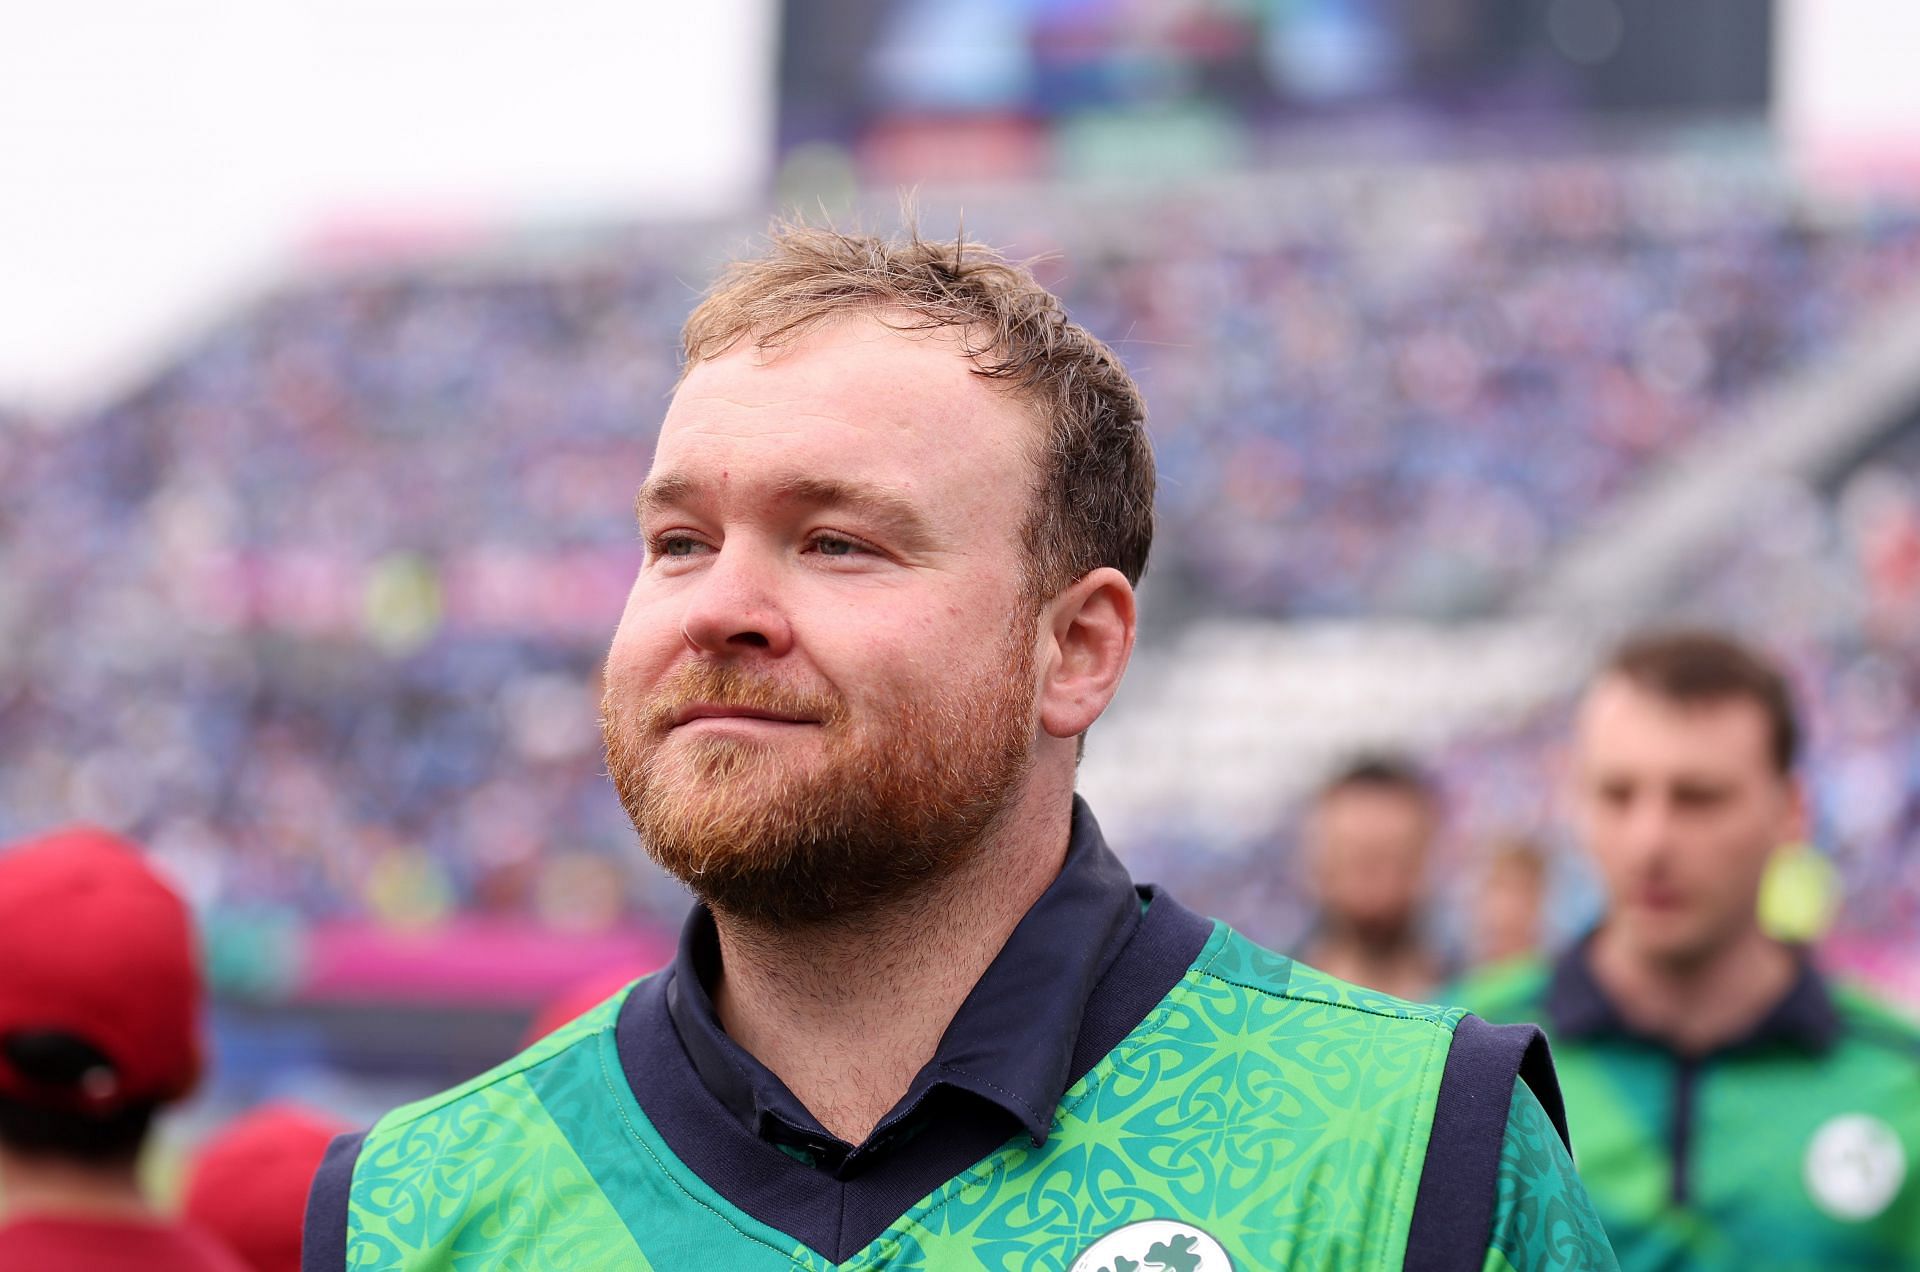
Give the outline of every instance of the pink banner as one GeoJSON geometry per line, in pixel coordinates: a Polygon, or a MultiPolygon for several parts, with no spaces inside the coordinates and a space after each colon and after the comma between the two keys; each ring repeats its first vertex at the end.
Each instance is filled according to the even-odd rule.
{"type": "Polygon", "coordinates": [[[589,979],[623,969],[636,976],[664,965],[674,955],[675,936],[661,931],[626,929],[592,936],[558,933],[529,924],[481,920],[462,920],[432,930],[402,931],[370,923],[346,922],[317,925],[306,936],[306,970],[298,996],[310,1000],[413,1000],[456,1001],[507,1006],[534,1006],[589,979]]]}

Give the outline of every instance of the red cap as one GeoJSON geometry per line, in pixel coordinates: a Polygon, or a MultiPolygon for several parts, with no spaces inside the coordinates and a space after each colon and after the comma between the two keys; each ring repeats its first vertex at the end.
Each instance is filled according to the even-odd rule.
{"type": "Polygon", "coordinates": [[[646,972],[642,970],[623,968],[601,972],[576,983],[546,1003],[536,1014],[520,1043],[523,1050],[596,1007],[646,972]]]}
{"type": "Polygon", "coordinates": [[[299,1272],[305,1207],[311,1184],[331,1139],[349,1129],[318,1113],[291,1105],[267,1105],[241,1117],[208,1140],[196,1158],[185,1193],[183,1211],[187,1220],[220,1240],[256,1272],[299,1272]]]}
{"type": "Polygon", "coordinates": [[[146,864],[138,847],[96,828],[76,826],[0,851],[0,1042],[17,1033],[52,1032],[72,1035],[104,1053],[114,1070],[87,1076],[79,1089],[47,1086],[16,1070],[0,1047],[0,1092],[21,1100],[105,1113],[143,1102],[168,1102],[189,1093],[200,1074],[199,1015],[202,989],[191,919],[183,902],[146,864]]]}

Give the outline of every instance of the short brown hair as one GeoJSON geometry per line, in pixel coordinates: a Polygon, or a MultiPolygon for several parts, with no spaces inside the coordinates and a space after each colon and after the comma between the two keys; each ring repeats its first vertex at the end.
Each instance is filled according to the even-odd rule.
{"type": "Polygon", "coordinates": [[[1436,811],[1441,801],[1439,789],[1431,775],[1411,758],[1400,754],[1382,752],[1351,757],[1323,781],[1317,793],[1317,801],[1323,802],[1338,793],[1353,790],[1368,790],[1403,795],[1436,811]]]}
{"type": "Polygon", "coordinates": [[[1037,458],[1039,480],[1025,532],[1034,560],[1024,573],[1030,594],[1049,596],[1099,566],[1113,566],[1136,584],[1144,572],[1152,538],[1155,473],[1141,394],[1110,348],[1068,317],[1062,303],[1035,279],[1029,268],[968,239],[927,242],[910,223],[901,238],[891,239],[777,222],[765,254],[734,262],[711,287],[685,324],[682,337],[684,368],[720,355],[746,338],[762,349],[779,347],[838,317],[865,312],[901,331],[956,329],[977,374],[1004,383],[1047,427],[1037,458]]]}
{"type": "Polygon", "coordinates": [[[1762,709],[1768,724],[1771,757],[1780,773],[1790,773],[1799,754],[1801,730],[1789,683],[1779,667],[1759,651],[1722,632],[1696,629],[1675,629],[1639,633],[1618,646],[1602,669],[1602,674],[1617,676],[1641,689],[1679,705],[1740,700],[1751,701],[1762,709]]]}

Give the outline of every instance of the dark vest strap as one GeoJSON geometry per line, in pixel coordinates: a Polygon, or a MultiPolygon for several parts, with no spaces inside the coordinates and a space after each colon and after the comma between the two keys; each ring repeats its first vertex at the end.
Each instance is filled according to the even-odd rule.
{"type": "Polygon", "coordinates": [[[306,1207],[301,1256],[301,1272],[342,1272],[346,1265],[349,1200],[353,1172],[367,1133],[359,1132],[336,1137],[329,1146],[310,1188],[306,1207]]]}
{"type": "Polygon", "coordinates": [[[1457,1025],[1444,1070],[1411,1223],[1404,1266],[1410,1272],[1479,1272],[1492,1234],[1500,1157],[1516,1079],[1523,1080],[1536,1096],[1564,1142],[1569,1142],[1564,1107],[1545,1036],[1532,1025],[1495,1026],[1469,1014],[1457,1025]]]}

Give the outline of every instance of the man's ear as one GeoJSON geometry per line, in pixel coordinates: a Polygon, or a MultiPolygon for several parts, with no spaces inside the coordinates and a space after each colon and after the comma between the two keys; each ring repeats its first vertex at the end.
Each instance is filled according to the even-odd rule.
{"type": "Polygon", "coordinates": [[[1083,734],[1107,707],[1117,690],[1133,650],[1137,620],[1134,590],[1123,574],[1108,566],[1087,573],[1043,608],[1038,702],[1041,727],[1051,736],[1065,738],[1083,734]]]}

